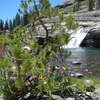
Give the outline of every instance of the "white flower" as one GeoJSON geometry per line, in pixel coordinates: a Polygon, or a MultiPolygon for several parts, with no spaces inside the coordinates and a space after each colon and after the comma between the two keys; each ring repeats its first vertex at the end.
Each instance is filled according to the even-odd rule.
{"type": "Polygon", "coordinates": [[[44,80],[44,84],[47,84],[46,80],[45,82],[44,80]]]}
{"type": "Polygon", "coordinates": [[[85,83],[88,85],[92,85],[93,83],[93,81],[91,80],[85,80],[85,83]]]}
{"type": "Polygon", "coordinates": [[[26,49],[30,51],[32,49],[30,47],[26,46],[22,47],[23,51],[24,50],[26,49]]]}

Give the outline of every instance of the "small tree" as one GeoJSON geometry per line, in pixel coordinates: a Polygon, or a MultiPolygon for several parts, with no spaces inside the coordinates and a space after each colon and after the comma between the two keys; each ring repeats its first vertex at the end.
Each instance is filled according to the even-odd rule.
{"type": "Polygon", "coordinates": [[[1,63],[0,66],[1,70],[0,85],[2,93],[6,96],[7,100],[23,100],[26,98],[30,100],[35,98],[36,100],[47,99],[51,99],[51,95],[56,92],[64,90],[68,90],[67,85],[69,84],[69,80],[65,77],[65,79],[64,80],[64,76],[61,71],[66,72],[64,71],[68,68],[63,66],[64,67],[58,66],[56,64],[53,66],[50,65],[54,63],[49,61],[53,59],[51,58],[55,58],[58,59],[57,53],[63,51],[62,46],[63,45],[68,42],[68,37],[70,36],[66,33],[65,33],[64,29],[61,24],[61,22],[65,20],[64,19],[61,12],[58,9],[47,6],[45,6],[49,4],[49,1],[44,2],[40,0],[26,0],[22,2],[23,7],[19,10],[21,14],[24,14],[27,9],[28,14],[30,17],[30,24],[27,25],[23,27],[24,26],[18,26],[13,30],[14,34],[10,34],[4,38],[4,43],[8,43],[5,48],[6,52],[6,56],[4,56],[0,59],[1,63]],[[42,44],[39,37],[42,33],[43,38],[41,37],[43,39],[42,44]],[[56,22],[51,19],[57,17],[58,19],[56,22]],[[31,48],[23,48],[23,46],[27,46],[26,45],[31,48]],[[52,21],[48,23],[46,21],[52,21]],[[40,30],[39,32],[39,29],[43,29],[42,31],[40,30]],[[45,95],[48,97],[43,97],[45,95]],[[28,98],[27,94],[29,94],[28,98]]]}
{"type": "Polygon", "coordinates": [[[43,20],[42,19],[47,17],[47,18],[51,19],[50,18],[54,15],[58,16],[56,14],[58,13],[59,14],[58,10],[54,8],[50,8],[50,6],[44,6],[43,8],[43,5],[50,5],[47,1],[45,2],[42,1],[41,3],[41,0],[28,0],[30,1],[25,1],[21,2],[21,5],[22,9],[19,9],[19,12],[24,15],[27,11],[28,15],[29,16],[30,16],[32,26],[33,26],[34,29],[35,27],[34,28],[35,22],[39,22],[39,25],[40,23],[45,31],[46,37],[47,39],[49,35],[49,32],[46,25],[45,25],[43,20]],[[29,6],[32,5],[33,3],[34,7],[29,6]],[[39,4],[36,3],[39,2],[39,4]],[[49,8],[46,8],[47,7],[49,8]]]}
{"type": "Polygon", "coordinates": [[[94,4],[94,0],[90,0],[88,1],[89,3],[89,8],[88,9],[89,11],[93,11],[94,4]]]}

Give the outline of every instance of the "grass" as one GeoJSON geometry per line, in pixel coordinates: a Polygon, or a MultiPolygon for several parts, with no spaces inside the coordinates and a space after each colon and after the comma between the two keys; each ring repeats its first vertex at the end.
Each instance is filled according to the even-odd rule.
{"type": "Polygon", "coordinates": [[[100,78],[96,77],[88,78],[89,77],[79,78],[71,77],[70,79],[70,83],[73,84],[77,85],[74,87],[75,92],[76,91],[86,91],[86,86],[93,86],[97,88],[100,88],[100,78]],[[89,79],[91,82],[88,82],[89,79]]]}

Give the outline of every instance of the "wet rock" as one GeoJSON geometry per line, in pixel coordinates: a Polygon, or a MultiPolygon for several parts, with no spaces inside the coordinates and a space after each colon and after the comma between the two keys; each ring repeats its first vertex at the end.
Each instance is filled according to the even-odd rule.
{"type": "Polygon", "coordinates": [[[82,63],[78,60],[76,60],[71,62],[73,63],[71,64],[76,65],[80,65],[82,63]]]}
{"type": "Polygon", "coordinates": [[[29,75],[28,77],[27,75],[26,81],[27,79],[26,86],[32,85],[35,85],[37,82],[37,76],[35,75],[33,76],[29,75]]]}
{"type": "Polygon", "coordinates": [[[0,96],[0,100],[4,100],[4,96],[0,96]]]}
{"type": "Polygon", "coordinates": [[[95,92],[99,92],[100,94],[100,88],[96,89],[95,88],[95,92]]]}
{"type": "Polygon", "coordinates": [[[90,70],[86,69],[84,71],[88,72],[90,70]]]}
{"type": "Polygon", "coordinates": [[[12,76],[7,79],[10,81],[15,81],[16,80],[16,76],[12,76]]]}
{"type": "Polygon", "coordinates": [[[88,32],[91,34],[99,34],[100,32],[100,24],[99,26],[100,23],[97,23],[99,24],[95,26],[88,32]]]}
{"type": "Polygon", "coordinates": [[[27,99],[31,94],[32,93],[27,93],[24,97],[24,99],[27,99]]]}
{"type": "Polygon", "coordinates": [[[85,76],[84,75],[80,73],[75,73],[70,75],[73,77],[81,78],[85,76]]]}
{"type": "Polygon", "coordinates": [[[61,96],[56,95],[52,95],[52,100],[63,100],[63,98],[59,97],[61,96]]]}
{"type": "Polygon", "coordinates": [[[99,98],[99,100],[100,100],[100,92],[100,88],[96,88],[98,89],[95,89],[94,94],[95,92],[96,97],[99,98]]]}
{"type": "Polygon", "coordinates": [[[79,92],[81,93],[77,93],[75,97],[75,100],[93,100],[91,96],[90,96],[85,93],[79,92]]]}
{"type": "Polygon", "coordinates": [[[84,47],[91,47],[100,48],[100,33],[99,35],[100,31],[100,27],[99,24],[94,26],[93,27],[90,31],[89,31],[87,36],[86,37],[83,41],[81,46],[84,47]]]}
{"type": "Polygon", "coordinates": [[[86,89],[86,91],[90,92],[94,92],[95,91],[95,87],[91,85],[92,86],[87,86],[86,89]]]}
{"type": "Polygon", "coordinates": [[[75,98],[74,98],[68,97],[70,98],[66,98],[63,100],[75,100],[75,98]]]}
{"type": "Polygon", "coordinates": [[[100,100],[100,96],[99,98],[97,95],[92,92],[86,92],[86,94],[92,97],[92,100],[100,100]]]}

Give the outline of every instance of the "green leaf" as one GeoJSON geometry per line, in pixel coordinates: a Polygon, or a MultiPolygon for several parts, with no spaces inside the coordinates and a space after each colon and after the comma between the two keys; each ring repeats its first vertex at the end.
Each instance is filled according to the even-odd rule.
{"type": "Polygon", "coordinates": [[[25,85],[25,80],[24,82],[23,78],[17,78],[15,82],[16,89],[17,88],[23,88],[25,85]]]}

